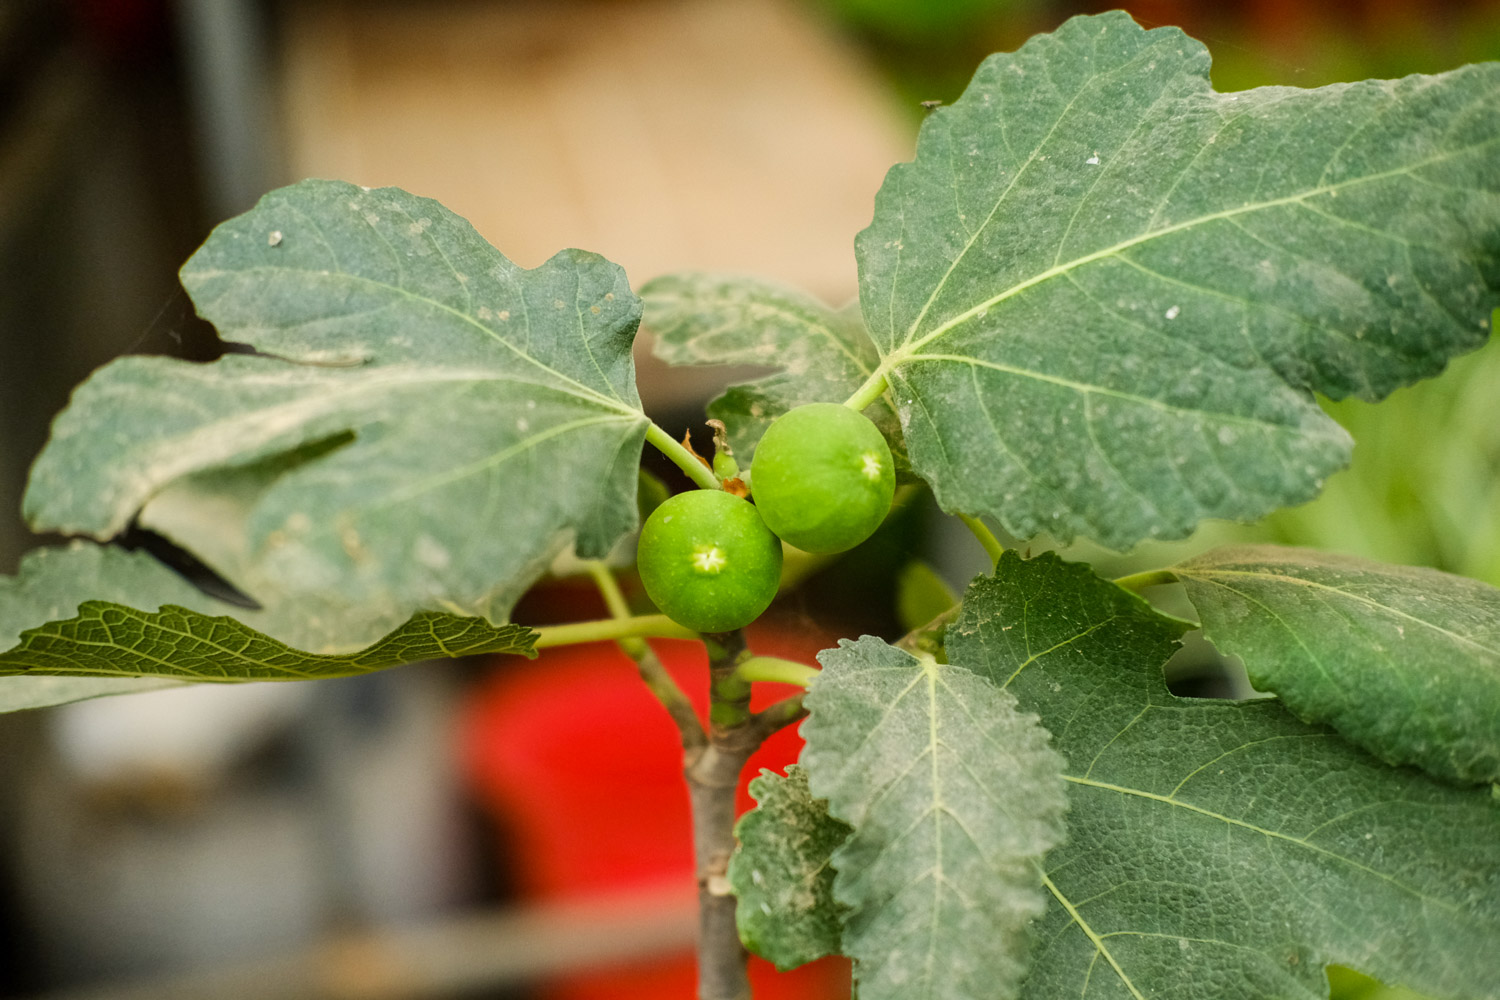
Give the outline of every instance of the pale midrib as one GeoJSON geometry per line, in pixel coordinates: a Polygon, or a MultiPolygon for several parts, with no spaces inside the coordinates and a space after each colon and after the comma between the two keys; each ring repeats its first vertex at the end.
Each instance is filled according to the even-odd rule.
{"type": "Polygon", "coordinates": [[[1041,880],[1045,886],[1065,909],[1073,921],[1089,939],[1094,946],[1097,954],[1102,955],[1114,970],[1121,981],[1136,1000],[1146,1000],[1105,945],[1103,940],[1083,918],[1071,902],[1046,875],[1042,873],[1041,880]]]}
{"type": "Polygon", "coordinates": [[[940,742],[936,687],[938,679],[935,662],[923,663],[923,676],[926,682],[928,702],[930,777],[932,792],[931,813],[934,825],[933,893],[926,961],[926,983],[930,991],[936,980],[935,964],[938,956],[938,944],[942,906],[941,896],[944,884],[943,840],[941,827],[945,806],[942,794],[941,772],[938,753],[940,742]]]}
{"type": "MultiPolygon", "coordinates": [[[[916,323],[909,329],[903,345],[883,359],[879,370],[889,371],[901,365],[908,356],[975,316],[1032,287],[1093,262],[1117,255],[1136,246],[1201,225],[1289,204],[1402,175],[1469,153],[1500,141],[1499,137],[1398,168],[1329,185],[1324,185],[1280,198],[1257,202],[1196,217],[1122,241],[1112,246],[1052,267],[977,304],[943,323],[921,338],[916,339],[916,323]]],[[[944,286],[942,282],[929,294],[928,305],[938,296],[944,286]]],[[[925,305],[921,315],[927,315],[925,305]]]]}
{"type": "Polygon", "coordinates": [[[1062,377],[964,355],[928,354],[911,354],[904,359],[904,363],[943,362],[993,370],[1059,386],[1086,395],[1106,396],[1170,413],[1179,413],[1223,424],[1232,424],[1261,430],[1306,433],[1300,426],[1276,423],[1236,414],[1181,407],[1161,400],[1062,377]]]}
{"type": "MultiPolygon", "coordinates": [[[[319,279],[344,279],[374,287],[449,314],[465,324],[472,327],[497,344],[502,346],[529,365],[545,372],[553,378],[563,383],[577,394],[591,399],[610,408],[639,415],[642,411],[631,407],[616,397],[603,394],[561,373],[516,346],[476,319],[440,301],[414,293],[403,288],[343,270],[317,271],[269,265],[258,265],[230,270],[218,269],[193,271],[192,278],[230,277],[257,272],[267,272],[319,279]]],[[[517,292],[524,303],[524,293],[517,292]]]]}
{"type": "Polygon", "coordinates": [[[1494,657],[1500,657],[1500,649],[1485,645],[1473,639],[1370,598],[1315,581],[1279,573],[1238,570],[1216,569],[1198,572],[1180,567],[1174,571],[1183,576],[1212,582],[1212,578],[1217,576],[1240,577],[1288,583],[1326,591],[1350,600],[1362,603],[1392,616],[1401,618],[1447,637],[1458,643],[1470,646],[1494,657]]]}
{"type": "MultiPolygon", "coordinates": [[[[273,405],[250,408],[197,427],[187,434],[163,439],[138,466],[152,469],[151,488],[207,468],[211,461],[242,463],[261,457],[255,446],[246,451],[245,428],[259,425],[265,429],[256,438],[257,446],[279,441],[283,434],[302,429],[318,418],[338,414],[344,400],[381,392],[385,388],[449,382],[512,382],[556,390],[557,386],[534,382],[499,373],[462,369],[423,368],[415,370],[394,367],[376,370],[349,385],[328,389],[313,396],[303,394],[273,405]],[[217,447],[200,450],[195,441],[216,445],[235,440],[237,447],[227,454],[217,447]],[[277,414],[287,414],[291,417],[283,426],[274,421],[277,414]]],[[[612,422],[627,416],[634,422],[645,422],[644,412],[609,405],[610,410],[622,416],[594,418],[598,422],[612,422]]],[[[116,532],[123,523],[112,520],[104,530],[116,532]]],[[[343,431],[354,421],[344,421],[343,431]]]]}
{"type": "Polygon", "coordinates": [[[1461,915],[1462,909],[1444,900],[1433,898],[1387,874],[1302,839],[1254,825],[1171,797],[1065,774],[1063,778],[1070,783],[1145,799],[1189,811],[1263,836],[1293,844],[1381,880],[1423,901],[1461,915]]]}
{"type": "Polygon", "coordinates": [[[468,478],[503,464],[518,455],[530,451],[545,441],[587,427],[618,422],[618,418],[608,415],[580,419],[550,426],[482,459],[448,471],[425,482],[411,484],[369,505],[369,510],[407,502],[418,496],[468,478]]]}

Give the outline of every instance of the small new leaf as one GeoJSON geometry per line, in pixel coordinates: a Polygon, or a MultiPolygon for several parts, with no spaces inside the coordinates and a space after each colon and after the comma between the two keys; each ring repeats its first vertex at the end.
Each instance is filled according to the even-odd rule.
{"type": "Polygon", "coordinates": [[[864,1000],[1013,998],[1025,973],[1031,922],[1046,905],[1039,886],[1041,859],[1062,838],[1065,792],[1058,776],[1062,761],[1048,747],[1048,736],[1031,715],[1018,712],[1013,698],[970,670],[910,654],[867,636],[818,655],[824,668],[804,700],[810,714],[802,729],[806,744],[802,757],[812,795],[827,800],[829,812],[855,829],[834,855],[836,900],[847,907],[841,950],[855,960],[859,994],[864,1000]]]}
{"type": "Polygon", "coordinates": [[[750,951],[773,962],[779,970],[791,969],[827,955],[839,954],[845,908],[833,896],[834,871],[831,853],[847,839],[851,827],[828,814],[827,804],[811,795],[804,769],[792,765],[784,777],[765,770],[748,787],[758,806],[741,817],[734,831],[739,843],[728,867],[728,878],[738,899],[736,915],[741,940],[750,951]]]}
{"type": "MultiPolygon", "coordinates": [[[[843,401],[869,377],[880,359],[855,307],[834,311],[807,294],[765,281],[742,277],[686,272],[657,278],[641,288],[645,326],[655,334],[654,354],[671,364],[744,364],[778,368],[777,374],[733,386],[709,404],[708,413],[725,423],[740,465],[748,468],[755,446],[771,422],[783,413],[805,403],[843,401]]],[[[907,470],[905,451],[894,409],[881,400],[865,411],[887,438],[899,474],[907,470]]]]}
{"type": "Polygon", "coordinates": [[[1389,763],[1418,765],[1441,778],[1466,783],[1500,783],[1500,591],[1481,582],[1428,569],[1387,565],[1349,556],[1267,545],[1218,548],[1173,568],[1201,617],[1206,637],[1225,652],[1241,657],[1256,688],[1276,693],[1304,721],[1326,723],[1389,763]]]}
{"type": "Polygon", "coordinates": [[[1135,596],[1049,554],[1026,561],[1007,551],[993,577],[971,585],[959,618],[947,632],[948,655],[985,673],[1017,696],[1021,709],[1038,713],[1067,762],[1069,841],[1048,855],[1046,888],[1053,902],[1038,924],[1026,1000],[1213,996],[1217,1000],[1327,997],[1326,964],[1341,964],[1436,997],[1500,998],[1500,965],[1492,959],[1500,931],[1500,807],[1488,788],[1458,789],[1413,770],[1388,767],[1328,729],[1306,725],[1274,699],[1237,703],[1176,698],[1167,691],[1160,671],[1182,629],[1135,596]]]}

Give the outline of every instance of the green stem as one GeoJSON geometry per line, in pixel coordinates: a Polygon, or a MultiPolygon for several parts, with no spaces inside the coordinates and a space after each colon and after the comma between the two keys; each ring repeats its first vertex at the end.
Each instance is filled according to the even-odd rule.
{"type": "Polygon", "coordinates": [[[1004,548],[988,527],[978,517],[960,513],[958,517],[976,538],[984,549],[991,561],[993,566],[997,566],[1004,548]]]}
{"type": "MultiPolygon", "coordinates": [[[[602,560],[586,560],[585,568],[593,580],[612,618],[616,620],[622,620],[632,617],[629,606],[612,571],[602,560]]],[[[628,641],[640,640],[621,640],[622,645],[628,641]]]]}
{"type": "Polygon", "coordinates": [[[877,368],[843,405],[857,411],[862,411],[877,400],[888,388],[888,381],[883,369],[877,368]]]}
{"type": "MultiPolygon", "coordinates": [[[[641,638],[632,636],[617,639],[618,646],[636,663],[639,674],[648,689],[666,709],[678,728],[684,750],[690,753],[707,745],[707,737],[690,700],[666,669],[653,649],[641,638]]],[[[603,561],[589,560],[585,564],[614,620],[625,621],[631,618],[629,606],[612,571],[603,561]]]]}
{"type": "Polygon", "coordinates": [[[1171,569],[1159,569],[1140,572],[1118,578],[1113,581],[1117,586],[1137,593],[1149,587],[1177,582],[1179,578],[1171,569]]]}
{"type": "Polygon", "coordinates": [[[817,668],[797,662],[774,657],[760,656],[753,656],[738,665],[735,672],[740,679],[747,682],[759,681],[792,684],[807,688],[820,672],[817,668]]]}
{"type": "Polygon", "coordinates": [[[706,489],[721,489],[721,485],[710,468],[684,446],[673,438],[658,425],[653,422],[647,428],[647,440],[677,465],[690,478],[700,487],[706,489]]]}
{"type": "Polygon", "coordinates": [[[658,614],[539,627],[535,630],[538,636],[535,648],[544,648],[604,640],[617,640],[633,637],[651,637],[693,639],[698,638],[698,634],[658,614]]]}

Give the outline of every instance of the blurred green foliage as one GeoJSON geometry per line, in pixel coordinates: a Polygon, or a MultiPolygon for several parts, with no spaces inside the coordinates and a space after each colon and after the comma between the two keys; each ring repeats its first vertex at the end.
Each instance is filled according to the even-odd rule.
{"type": "Polygon", "coordinates": [[[1483,349],[1455,360],[1441,376],[1398,391],[1379,405],[1349,400],[1324,405],[1356,440],[1351,468],[1331,478],[1323,494],[1314,502],[1274,514],[1264,525],[1273,540],[1360,554],[1392,563],[1430,566],[1500,585],[1500,341],[1493,338],[1483,349]]]}

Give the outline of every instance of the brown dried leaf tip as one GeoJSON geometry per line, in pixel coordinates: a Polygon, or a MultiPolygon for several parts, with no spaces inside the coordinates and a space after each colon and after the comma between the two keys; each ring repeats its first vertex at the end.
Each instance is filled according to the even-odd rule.
{"type": "Polygon", "coordinates": [[[681,442],[685,449],[702,463],[707,468],[712,469],[712,464],[710,460],[697,453],[692,444],[691,439],[691,431],[687,429],[681,442]]]}

